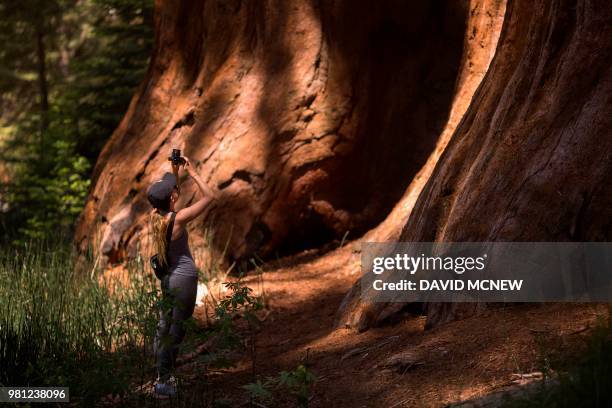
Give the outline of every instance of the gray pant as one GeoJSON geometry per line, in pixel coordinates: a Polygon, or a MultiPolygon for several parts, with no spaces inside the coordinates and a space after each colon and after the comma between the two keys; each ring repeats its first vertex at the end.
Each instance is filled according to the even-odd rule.
{"type": "Polygon", "coordinates": [[[158,372],[161,381],[167,380],[173,370],[177,356],[179,346],[183,339],[185,334],[184,322],[192,316],[194,310],[197,292],[197,276],[188,276],[172,273],[164,278],[161,283],[163,296],[162,306],[160,312],[160,318],[154,342],[154,351],[156,355],[158,372]]]}

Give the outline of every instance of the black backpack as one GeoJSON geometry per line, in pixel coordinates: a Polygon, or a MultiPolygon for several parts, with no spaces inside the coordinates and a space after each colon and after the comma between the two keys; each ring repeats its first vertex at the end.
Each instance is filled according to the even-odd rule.
{"type": "Polygon", "coordinates": [[[157,278],[161,280],[169,273],[169,250],[171,239],[173,227],[176,215],[176,213],[172,213],[167,229],[166,236],[166,265],[162,264],[157,253],[150,258],[150,263],[153,270],[157,278]]]}

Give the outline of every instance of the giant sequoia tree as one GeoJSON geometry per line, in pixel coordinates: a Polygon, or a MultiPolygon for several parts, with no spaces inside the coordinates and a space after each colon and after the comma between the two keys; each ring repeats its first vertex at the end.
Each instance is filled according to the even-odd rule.
{"type": "Polygon", "coordinates": [[[215,215],[220,243],[230,238],[230,257],[238,258],[277,251],[283,255],[303,248],[319,246],[348,232],[353,239],[384,220],[423,167],[432,167],[428,157],[441,153],[440,134],[446,140],[463,112],[492,55],[503,11],[503,1],[437,2],[426,4],[398,1],[381,5],[350,1],[240,2],[160,1],[156,11],[156,40],[150,68],[122,123],[106,145],[95,168],[93,189],[77,231],[77,241],[84,246],[99,231],[102,253],[112,261],[124,259],[143,241],[147,204],[143,189],[160,174],[170,148],[181,147],[211,184],[221,189],[224,205],[215,215]]]}
{"type": "MultiPolygon", "coordinates": [[[[229,258],[240,259],[255,254],[288,254],[304,248],[321,246],[348,233],[350,238],[460,241],[481,240],[579,240],[610,238],[610,53],[609,49],[611,6],[603,1],[492,1],[480,0],[419,2],[317,1],[165,1],[157,3],[155,47],[151,65],[124,119],[104,149],[96,166],[93,188],[75,236],[82,249],[99,232],[99,252],[114,262],[126,258],[145,242],[147,204],[143,189],[158,175],[171,147],[182,148],[209,182],[221,191],[222,204],[214,215],[218,247],[229,241],[229,258]]],[[[401,305],[362,304],[358,283],[342,305],[339,323],[363,329],[400,309],[401,305]]],[[[459,311],[431,304],[430,315],[432,324],[455,316],[459,311]]],[[[190,202],[194,190],[188,185],[182,200],[190,202]]],[[[358,240],[338,251],[358,251],[358,240]]],[[[202,225],[196,227],[193,236],[202,236],[202,225]]],[[[338,263],[338,269],[355,266],[338,263]]]]}
{"type": "MultiPolygon", "coordinates": [[[[606,1],[517,1],[509,1],[504,25],[494,59],[477,93],[420,196],[400,236],[400,240],[453,242],[488,241],[607,241],[612,237],[612,71],[612,51],[608,45],[612,36],[612,6],[606,1]]],[[[342,323],[363,329],[400,310],[401,304],[365,304],[357,299],[356,291],[345,300],[341,314],[342,323]]],[[[433,325],[472,313],[480,304],[433,304],[428,306],[428,324],[433,325]]]]}

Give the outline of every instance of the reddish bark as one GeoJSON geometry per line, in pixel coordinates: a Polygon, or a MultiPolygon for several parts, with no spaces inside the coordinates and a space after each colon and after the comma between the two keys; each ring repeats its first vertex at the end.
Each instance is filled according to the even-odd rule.
{"type": "MultiPolygon", "coordinates": [[[[510,2],[496,54],[481,86],[420,196],[399,238],[406,241],[606,241],[612,236],[612,155],[612,102],[612,51],[608,45],[612,36],[612,5],[605,1],[530,1],[516,0],[510,2]]],[[[400,309],[403,304],[367,304],[345,301],[352,305],[342,309],[341,322],[362,330],[380,322],[400,309]]],[[[427,309],[429,327],[474,313],[482,304],[429,304],[427,309]]]]}
{"type": "MultiPolygon", "coordinates": [[[[229,258],[244,258],[254,254],[290,253],[342,238],[347,232],[354,239],[384,220],[428,159],[445,127],[458,104],[453,105],[458,84],[470,82],[469,70],[484,68],[476,57],[474,66],[461,70],[467,60],[462,54],[466,25],[474,25],[467,15],[482,5],[468,7],[468,2],[441,1],[430,4],[396,1],[377,4],[367,1],[269,1],[265,2],[189,1],[160,1],[157,5],[155,50],[149,70],[126,115],[104,149],[95,168],[93,188],[77,229],[76,239],[81,249],[92,242],[110,261],[120,261],[146,244],[146,186],[160,174],[171,147],[178,147],[191,157],[207,181],[221,190],[224,206],[214,216],[219,248],[229,239],[229,258]]],[[[196,245],[202,243],[204,223],[192,226],[196,245]]],[[[193,185],[186,185],[182,206],[194,198],[193,185]]],[[[497,18],[477,13],[473,14],[487,24],[497,18]]],[[[494,12],[503,2],[490,2],[494,12]]],[[[485,41],[482,48],[490,54],[490,43],[485,41]]],[[[483,36],[479,28],[472,35],[483,36]]]]}

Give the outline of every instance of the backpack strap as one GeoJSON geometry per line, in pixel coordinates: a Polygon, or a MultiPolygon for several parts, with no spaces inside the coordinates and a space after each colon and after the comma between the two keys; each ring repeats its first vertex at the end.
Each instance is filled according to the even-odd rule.
{"type": "Polygon", "coordinates": [[[173,228],[176,216],[176,212],[173,212],[167,227],[166,236],[166,260],[168,260],[169,248],[171,240],[173,228]]]}

